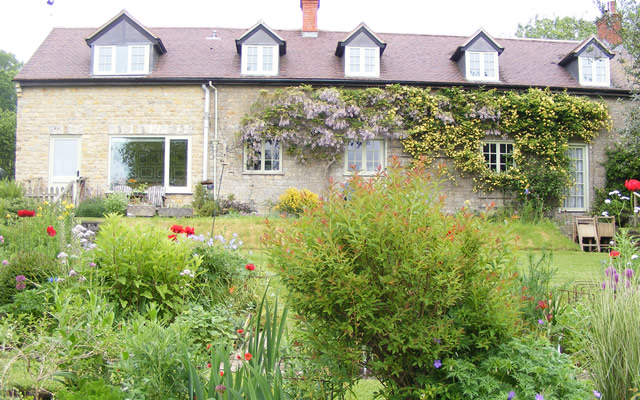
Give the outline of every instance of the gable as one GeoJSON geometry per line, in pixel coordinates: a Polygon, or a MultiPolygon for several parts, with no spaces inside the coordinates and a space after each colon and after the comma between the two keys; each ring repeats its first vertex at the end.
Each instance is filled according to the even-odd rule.
{"type": "Polygon", "coordinates": [[[104,31],[93,39],[90,44],[99,46],[112,45],[143,44],[153,44],[146,35],[141,32],[138,28],[130,23],[130,22],[123,19],[106,31],[104,31]]]}
{"type": "Polygon", "coordinates": [[[242,53],[242,45],[257,45],[278,46],[279,50],[279,55],[283,55],[286,54],[286,42],[275,32],[267,26],[264,22],[260,21],[253,27],[248,30],[239,38],[235,40],[237,53],[242,53]]]}

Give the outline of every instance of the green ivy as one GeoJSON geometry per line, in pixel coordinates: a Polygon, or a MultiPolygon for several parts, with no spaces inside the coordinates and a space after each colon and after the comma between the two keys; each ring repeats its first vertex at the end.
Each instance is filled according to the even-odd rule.
{"type": "Polygon", "coordinates": [[[375,137],[392,138],[401,137],[404,150],[415,159],[422,158],[432,161],[440,157],[450,158],[459,174],[473,176],[475,190],[501,190],[514,193],[521,200],[525,199],[525,191],[548,208],[558,206],[567,187],[572,185],[567,152],[569,140],[577,140],[587,143],[591,142],[601,130],[611,128],[607,107],[604,103],[562,92],[554,93],[549,90],[531,89],[521,92],[515,91],[444,89],[435,92],[430,89],[395,85],[383,88],[361,89],[294,87],[264,93],[254,105],[252,113],[243,120],[241,138],[247,143],[250,157],[258,157],[261,139],[280,140],[287,146],[287,150],[303,161],[309,156],[334,162],[344,153],[345,145],[354,140],[366,140],[375,137]],[[513,139],[515,147],[513,157],[516,165],[505,172],[494,172],[487,167],[481,151],[483,140],[492,139],[513,139]]]}

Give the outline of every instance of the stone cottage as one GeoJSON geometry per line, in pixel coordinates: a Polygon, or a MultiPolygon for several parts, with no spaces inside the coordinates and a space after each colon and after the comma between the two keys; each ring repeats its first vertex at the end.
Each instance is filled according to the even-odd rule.
{"type": "MultiPolygon", "coordinates": [[[[344,162],[332,165],[328,171],[319,163],[300,164],[275,142],[264,141],[259,161],[248,161],[239,134],[242,120],[262,90],[304,84],[316,86],[365,87],[399,84],[435,88],[453,87],[516,90],[544,88],[603,99],[610,107],[614,128],[623,122],[617,100],[629,97],[630,87],[617,57],[602,40],[593,37],[581,42],[552,40],[494,38],[482,28],[470,37],[377,33],[362,23],[351,32],[330,32],[317,30],[318,0],[300,0],[304,23],[301,30],[274,30],[262,21],[248,29],[184,28],[147,28],[124,10],[97,29],[55,28],[16,77],[18,92],[16,179],[30,186],[60,186],[80,176],[87,178],[88,185],[103,193],[129,181],[165,187],[169,203],[188,204],[195,187],[205,180],[219,185],[221,198],[233,194],[237,200],[249,202],[263,213],[289,187],[307,188],[320,194],[327,186],[328,177],[344,180],[353,164],[365,174],[385,166],[391,156],[404,154],[398,141],[376,140],[345,145],[344,162]]],[[[604,131],[592,144],[572,143],[570,149],[576,182],[563,209],[570,211],[588,211],[595,189],[604,185],[603,159],[605,150],[615,137],[604,131]]],[[[477,208],[494,195],[473,192],[469,176],[446,185],[449,209],[458,207],[468,200],[477,208]]],[[[514,147],[508,140],[487,140],[483,149],[488,167],[499,170],[514,147]]]]}

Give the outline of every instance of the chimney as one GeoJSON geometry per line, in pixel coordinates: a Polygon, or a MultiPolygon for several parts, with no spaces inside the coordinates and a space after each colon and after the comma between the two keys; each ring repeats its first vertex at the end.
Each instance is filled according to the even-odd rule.
{"type": "Polygon", "coordinates": [[[621,26],[621,19],[620,14],[616,13],[616,1],[609,1],[607,4],[607,10],[604,11],[602,16],[596,21],[598,38],[608,43],[613,46],[617,46],[623,42],[619,33],[621,26]]]}
{"type": "Polygon", "coordinates": [[[317,20],[317,11],[319,7],[319,0],[301,0],[300,4],[302,11],[303,16],[302,37],[318,37],[317,20]]]}

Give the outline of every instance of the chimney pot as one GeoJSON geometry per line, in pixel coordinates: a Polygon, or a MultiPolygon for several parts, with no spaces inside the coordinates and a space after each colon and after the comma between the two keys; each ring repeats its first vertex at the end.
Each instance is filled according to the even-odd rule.
{"type": "Polygon", "coordinates": [[[301,0],[300,4],[302,11],[303,20],[302,31],[302,37],[318,37],[317,20],[317,11],[319,7],[319,0],[301,0]]]}

